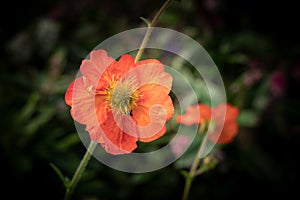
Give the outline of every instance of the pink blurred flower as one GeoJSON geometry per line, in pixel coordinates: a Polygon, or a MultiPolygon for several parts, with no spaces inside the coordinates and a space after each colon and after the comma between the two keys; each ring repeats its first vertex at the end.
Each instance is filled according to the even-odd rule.
{"type": "Polygon", "coordinates": [[[252,69],[245,73],[243,79],[244,84],[248,87],[250,87],[257,82],[262,78],[263,74],[261,70],[262,69],[253,68],[255,69],[252,69]]]}
{"type": "Polygon", "coordinates": [[[188,136],[182,135],[178,136],[174,141],[174,142],[171,143],[171,150],[175,157],[177,157],[181,155],[185,150],[190,140],[188,136]]]}
{"type": "Polygon", "coordinates": [[[247,63],[248,69],[248,71],[244,74],[243,79],[243,83],[248,87],[250,87],[256,83],[262,78],[263,74],[263,63],[256,59],[252,59],[247,63]]]}
{"type": "Polygon", "coordinates": [[[286,85],[286,80],[283,72],[281,71],[276,71],[272,73],[270,79],[270,90],[271,94],[275,97],[279,97],[283,95],[285,93],[286,85]]]}

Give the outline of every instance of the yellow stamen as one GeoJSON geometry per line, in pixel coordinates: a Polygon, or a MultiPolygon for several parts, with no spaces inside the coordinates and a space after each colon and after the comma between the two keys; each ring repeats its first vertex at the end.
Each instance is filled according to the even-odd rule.
{"type": "Polygon", "coordinates": [[[114,112],[122,114],[130,115],[132,109],[136,106],[136,102],[139,96],[137,92],[137,87],[133,78],[128,78],[125,80],[112,81],[111,85],[110,86],[106,91],[107,91],[107,100],[110,107],[114,112]]]}

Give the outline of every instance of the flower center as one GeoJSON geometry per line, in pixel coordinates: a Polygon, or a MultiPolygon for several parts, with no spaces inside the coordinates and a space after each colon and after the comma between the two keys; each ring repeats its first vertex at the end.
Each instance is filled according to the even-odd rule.
{"type": "Polygon", "coordinates": [[[115,112],[118,114],[123,114],[130,115],[131,112],[134,106],[136,106],[136,102],[138,98],[138,96],[134,82],[130,80],[120,80],[118,81],[113,83],[107,93],[108,95],[108,102],[113,112],[115,112]]]}

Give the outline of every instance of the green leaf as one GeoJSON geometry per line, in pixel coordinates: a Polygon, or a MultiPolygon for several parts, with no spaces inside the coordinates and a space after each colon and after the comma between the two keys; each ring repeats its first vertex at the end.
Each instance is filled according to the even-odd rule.
{"type": "Polygon", "coordinates": [[[141,17],[139,18],[144,21],[147,25],[149,28],[151,24],[151,21],[145,18],[141,17]]]}
{"type": "Polygon", "coordinates": [[[35,111],[37,106],[38,102],[39,101],[41,96],[40,95],[38,92],[33,92],[29,97],[25,106],[24,105],[23,111],[22,109],[18,118],[19,121],[24,121],[29,119],[35,111]]]}
{"type": "Polygon", "coordinates": [[[64,151],[66,150],[72,146],[80,142],[80,139],[77,134],[73,133],[74,134],[70,134],[58,142],[56,146],[59,151],[64,151]]]}
{"type": "Polygon", "coordinates": [[[66,188],[70,188],[71,180],[67,177],[65,177],[64,180],[64,184],[66,188]]]}
{"type": "Polygon", "coordinates": [[[45,106],[39,108],[39,114],[31,120],[30,121],[25,127],[25,130],[24,130],[29,136],[33,136],[36,132],[37,133],[39,132],[37,130],[44,125],[49,122],[54,115],[56,110],[51,107],[45,106]]]}
{"type": "Polygon", "coordinates": [[[50,165],[62,181],[65,187],[68,188],[69,188],[70,183],[70,179],[69,178],[64,176],[60,169],[52,163],[50,163],[50,165]]]}

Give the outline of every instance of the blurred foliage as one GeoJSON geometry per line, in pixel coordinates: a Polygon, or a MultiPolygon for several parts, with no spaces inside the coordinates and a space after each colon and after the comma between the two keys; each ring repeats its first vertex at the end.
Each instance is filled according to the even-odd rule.
{"type": "MultiPolygon", "coordinates": [[[[240,128],[239,135],[232,144],[222,147],[218,146],[213,154],[218,161],[217,166],[197,179],[192,187],[190,199],[252,198],[259,196],[275,197],[283,193],[285,197],[298,193],[293,188],[299,181],[299,158],[297,154],[300,143],[299,109],[300,105],[298,95],[300,79],[300,47],[297,8],[291,1],[277,2],[212,0],[182,0],[173,3],[161,17],[157,26],[174,29],[184,33],[198,41],[207,51],[218,66],[224,80],[228,101],[242,109],[238,121],[240,128]]],[[[60,168],[64,175],[71,177],[75,170],[85,150],[77,134],[67,106],[64,102],[64,93],[69,84],[74,78],[82,59],[99,43],[108,37],[127,29],[145,26],[140,17],[151,19],[163,1],[133,1],[61,0],[47,1],[25,1],[16,3],[12,1],[1,7],[0,48],[0,89],[1,131],[0,140],[2,171],[5,182],[2,196],[8,195],[11,199],[21,198],[38,199],[61,199],[64,194],[64,187],[49,163],[53,163],[60,168]],[[6,15],[6,8],[14,8],[10,17],[6,15]]],[[[178,166],[187,158],[188,152],[185,157],[168,167],[154,172],[142,174],[129,174],[113,170],[92,158],[74,195],[74,199],[179,199],[183,188],[183,176],[179,173],[178,166]]],[[[195,78],[193,86],[199,91],[199,96],[205,103],[205,94],[200,81],[195,78]]],[[[154,147],[166,143],[167,138],[153,142],[154,147]]],[[[192,71],[183,72],[193,76],[192,71]]]]}

